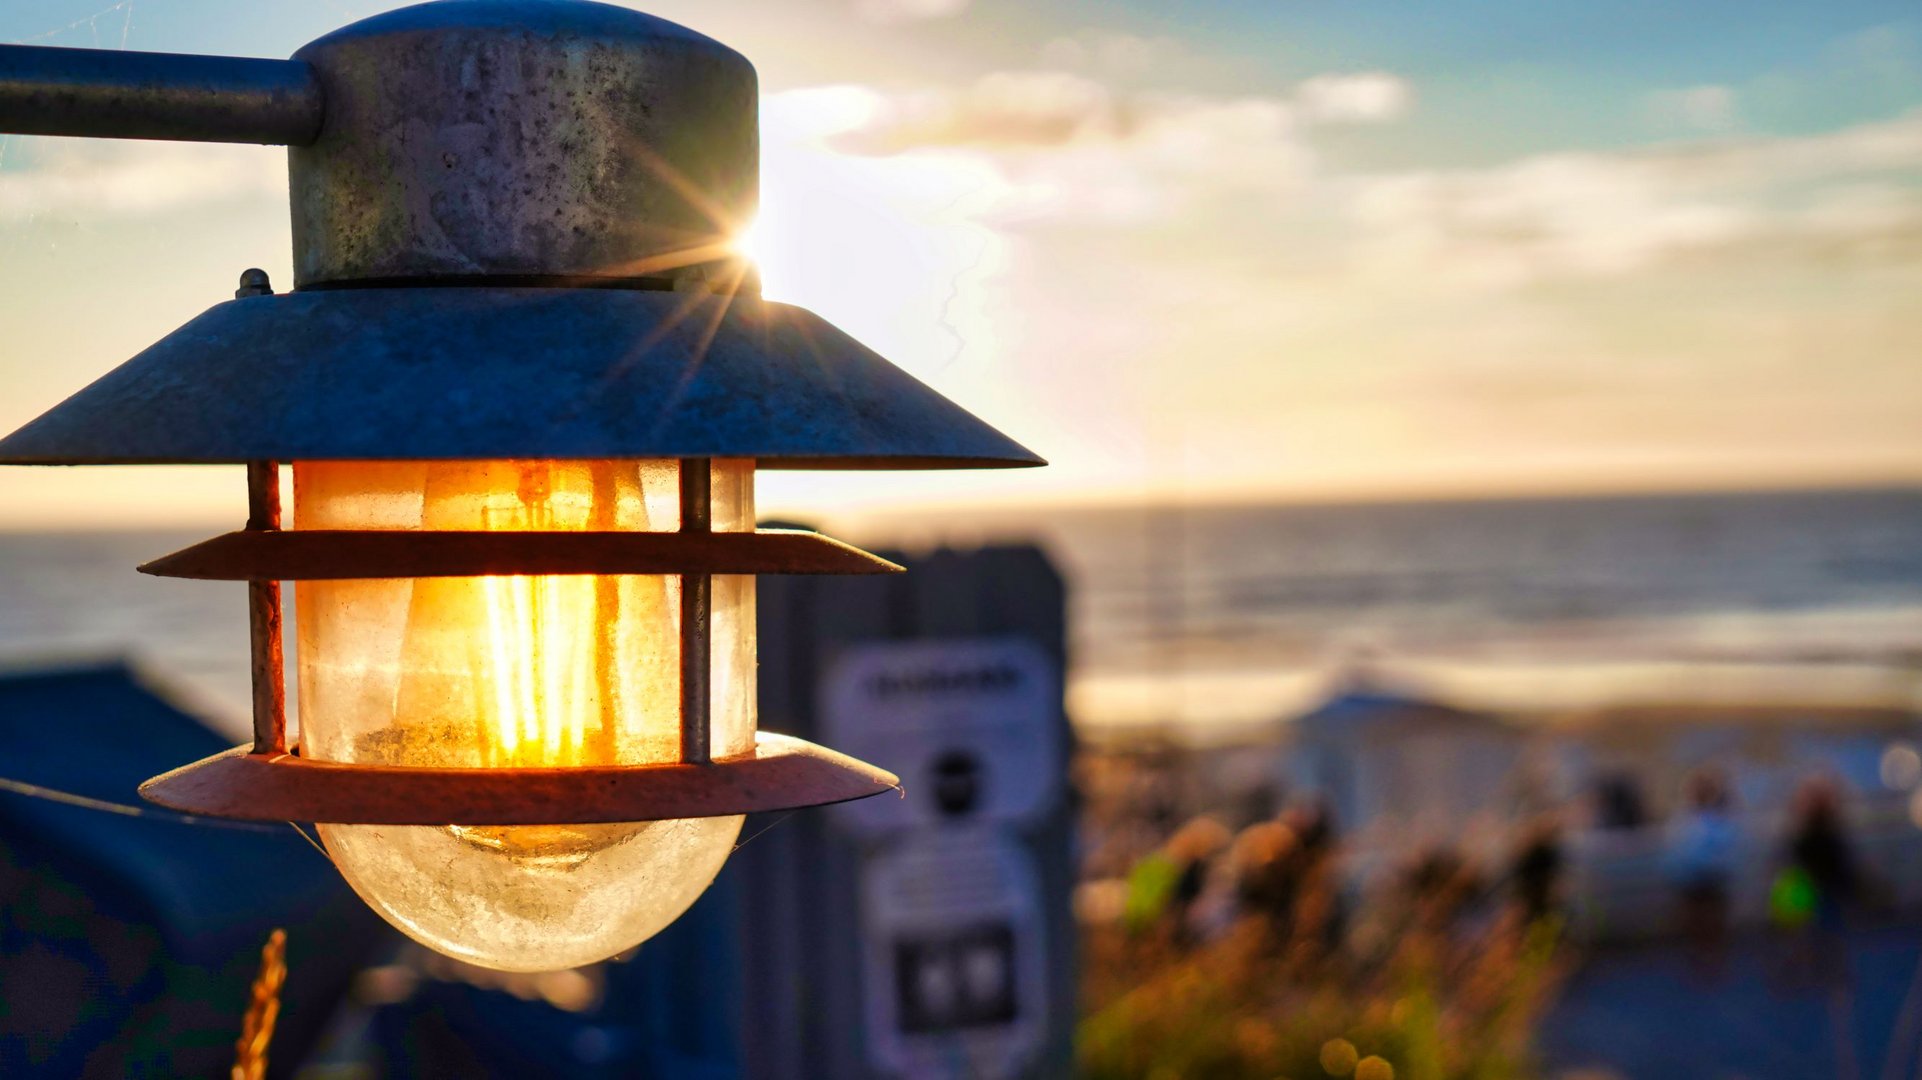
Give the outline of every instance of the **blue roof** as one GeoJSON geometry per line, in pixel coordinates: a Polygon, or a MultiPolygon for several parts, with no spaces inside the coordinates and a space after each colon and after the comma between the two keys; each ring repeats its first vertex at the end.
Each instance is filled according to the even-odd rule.
{"type": "Polygon", "coordinates": [[[1396,723],[1449,724],[1468,726],[1501,726],[1500,722],[1486,714],[1462,709],[1370,678],[1349,680],[1338,686],[1319,704],[1297,717],[1291,726],[1298,736],[1355,733],[1396,723]]]}

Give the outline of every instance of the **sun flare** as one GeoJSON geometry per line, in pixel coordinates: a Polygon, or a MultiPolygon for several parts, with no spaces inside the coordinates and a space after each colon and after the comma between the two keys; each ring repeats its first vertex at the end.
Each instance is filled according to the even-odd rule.
{"type": "Polygon", "coordinates": [[[730,247],[740,256],[759,267],[765,255],[763,233],[760,222],[757,217],[735,232],[730,242],[730,247]]]}

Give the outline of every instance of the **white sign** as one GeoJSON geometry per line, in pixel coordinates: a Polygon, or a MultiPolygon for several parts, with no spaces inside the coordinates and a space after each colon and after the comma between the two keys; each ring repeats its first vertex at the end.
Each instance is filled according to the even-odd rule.
{"type": "Polygon", "coordinates": [[[864,864],[861,911],[868,1054],[882,1074],[918,1080],[996,1080],[1018,1076],[1034,1063],[1045,1039],[1048,1004],[1040,891],[1030,853],[998,828],[949,826],[906,834],[864,864]]]}
{"type": "Polygon", "coordinates": [[[954,821],[1021,824],[1042,820],[1062,796],[1061,691],[1058,667],[1034,643],[1018,638],[927,640],[854,646],[840,656],[821,683],[822,742],[858,758],[876,763],[900,775],[906,797],[880,796],[832,807],[838,825],[870,837],[954,821]]]}

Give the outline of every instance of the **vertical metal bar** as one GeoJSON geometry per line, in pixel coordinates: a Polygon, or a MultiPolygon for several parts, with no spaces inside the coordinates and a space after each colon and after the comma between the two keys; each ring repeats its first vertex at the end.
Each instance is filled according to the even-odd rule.
{"type": "MultiPolygon", "coordinates": [[[[621,682],[617,675],[620,654],[617,646],[622,618],[621,578],[612,575],[594,575],[594,680],[599,689],[601,721],[597,728],[598,734],[586,760],[618,761],[619,716],[624,705],[621,682]]],[[[625,471],[631,478],[635,471],[634,463],[612,460],[597,460],[590,464],[592,495],[591,528],[605,533],[620,528],[618,513],[621,484],[616,471],[625,471]]]]}
{"type": "MultiPolygon", "coordinates": [[[[681,676],[681,760],[686,763],[705,763],[711,760],[711,625],[712,582],[709,574],[682,574],[681,579],[681,626],[680,630],[681,676]]],[[[711,460],[704,458],[689,458],[679,463],[680,529],[683,533],[707,533],[711,531],[711,460]]]]}
{"type": "MultiPolygon", "coordinates": [[[[279,581],[254,581],[249,583],[249,605],[253,704],[254,754],[277,754],[286,752],[285,693],[281,587],[279,581]]],[[[278,462],[254,461],[247,463],[249,515],[246,528],[251,531],[269,531],[281,528],[278,462]]]]}

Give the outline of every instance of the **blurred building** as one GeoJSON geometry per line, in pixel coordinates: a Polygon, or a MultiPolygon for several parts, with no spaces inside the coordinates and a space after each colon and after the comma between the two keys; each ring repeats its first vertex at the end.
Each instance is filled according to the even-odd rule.
{"type": "Polygon", "coordinates": [[[229,747],[227,742],[125,665],[110,664],[0,676],[0,774],[13,783],[0,796],[0,1076],[86,1077],[227,1075],[263,943],[274,928],[286,929],[288,976],[271,1056],[276,1075],[289,1075],[318,1039],[358,969],[373,950],[393,940],[375,916],[353,896],[328,861],[286,826],[220,827],[222,822],[193,823],[165,813],[74,805],[30,793],[42,789],[125,806],[142,779],[229,747]]]}
{"type": "Polygon", "coordinates": [[[1290,799],[1312,799],[1325,805],[1342,831],[1359,838],[1380,838],[1381,842],[1427,842],[1457,835],[1476,818],[1510,811],[1519,795],[1513,784],[1527,739],[1525,731],[1493,715],[1457,707],[1385,685],[1371,678],[1350,678],[1323,703],[1286,724],[1278,765],[1279,785],[1290,799]]]}

